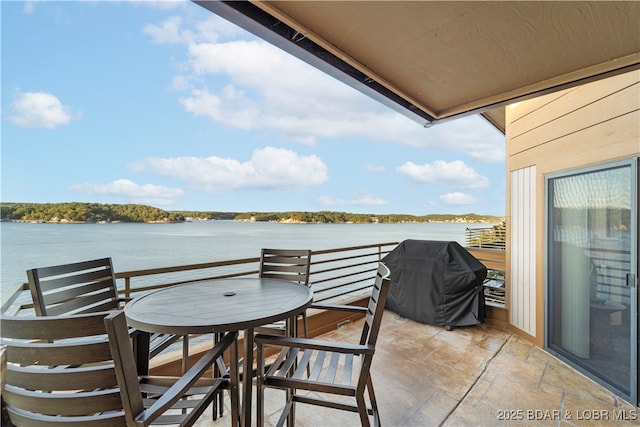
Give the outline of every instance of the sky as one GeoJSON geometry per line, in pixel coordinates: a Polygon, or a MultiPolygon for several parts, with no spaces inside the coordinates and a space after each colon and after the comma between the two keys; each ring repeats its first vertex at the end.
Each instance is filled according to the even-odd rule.
{"type": "Polygon", "coordinates": [[[357,213],[426,215],[443,213],[505,215],[505,137],[480,116],[469,116],[426,128],[191,2],[107,1],[1,1],[1,202],[53,203],[58,202],[141,203],[167,210],[256,212],[311,211],[341,211],[357,213]]]}

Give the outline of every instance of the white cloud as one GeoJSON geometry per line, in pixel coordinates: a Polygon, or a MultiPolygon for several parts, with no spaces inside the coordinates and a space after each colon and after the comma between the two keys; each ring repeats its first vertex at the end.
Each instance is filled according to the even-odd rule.
{"type": "Polygon", "coordinates": [[[272,129],[280,131],[291,139],[363,137],[376,141],[408,145],[427,149],[444,147],[462,152],[481,161],[500,162],[505,160],[505,138],[480,117],[462,118],[450,123],[438,124],[428,129],[398,113],[394,112],[353,89],[282,51],[262,41],[232,41],[223,43],[194,44],[189,47],[190,63],[194,73],[206,83],[183,98],[183,105],[188,106],[188,100],[199,103],[203,108],[208,105],[206,99],[196,100],[203,94],[217,94],[210,108],[216,113],[207,115],[216,121],[244,129],[272,129]],[[227,77],[228,83],[221,92],[207,86],[209,77],[227,77]]]}
{"type": "Polygon", "coordinates": [[[471,205],[476,203],[480,200],[471,195],[458,192],[454,192],[441,195],[439,199],[442,204],[452,206],[471,205]]]}
{"type": "Polygon", "coordinates": [[[385,166],[376,164],[374,163],[366,163],[365,165],[365,169],[370,172],[376,173],[380,173],[385,171],[386,170],[385,166]]]}
{"type": "Polygon", "coordinates": [[[380,140],[382,135],[389,134],[396,138],[398,126],[411,127],[418,131],[424,131],[423,127],[396,114],[365,96],[272,45],[252,37],[248,40],[239,40],[242,33],[236,28],[235,34],[222,20],[209,20],[196,26],[196,33],[182,28],[185,24],[178,18],[172,18],[157,26],[149,25],[144,29],[157,43],[184,43],[188,48],[187,70],[172,82],[172,88],[186,91],[180,101],[186,110],[196,115],[207,117],[217,122],[243,129],[271,129],[282,133],[291,140],[312,145],[318,137],[332,138],[336,137],[363,136],[380,140]],[[232,35],[234,40],[219,41],[232,35]],[[380,132],[387,127],[388,132],[380,132]]]}
{"type": "Polygon", "coordinates": [[[26,14],[31,14],[35,12],[35,2],[33,1],[25,1],[23,5],[23,12],[26,14]]]}
{"type": "Polygon", "coordinates": [[[419,134],[415,131],[401,137],[409,145],[424,148],[441,148],[445,147],[449,149],[462,152],[477,160],[490,163],[504,162],[506,158],[506,148],[505,137],[496,129],[480,116],[476,115],[465,117],[442,123],[438,123],[419,134]]]}
{"type": "Polygon", "coordinates": [[[173,78],[170,85],[171,89],[178,91],[184,91],[189,90],[193,88],[191,83],[189,77],[184,75],[177,75],[173,77],[173,78]]]}
{"type": "Polygon", "coordinates": [[[233,87],[227,86],[219,96],[212,93],[207,89],[201,90],[192,90],[192,97],[181,98],[180,101],[186,110],[197,116],[206,116],[216,121],[242,129],[248,129],[254,127],[255,123],[259,120],[260,112],[250,100],[244,96],[242,92],[238,92],[233,87]]]}
{"type": "Polygon", "coordinates": [[[43,92],[27,92],[23,93],[19,93],[11,106],[11,115],[8,119],[16,125],[21,127],[44,128],[53,129],[57,127],[69,124],[74,117],[74,115],[68,107],[64,106],[57,97],[51,94],[43,92]]]}
{"type": "Polygon", "coordinates": [[[483,162],[505,162],[504,136],[498,133],[489,123],[477,116],[463,118],[447,123],[437,124],[429,129],[397,113],[276,47],[250,35],[213,14],[211,18],[189,27],[178,18],[171,18],[157,26],[149,25],[144,29],[157,43],[183,43],[187,48],[187,59],[179,78],[174,80],[173,87],[185,93],[179,100],[187,111],[225,125],[243,129],[264,129],[279,132],[290,140],[306,144],[315,144],[318,138],[338,138],[361,137],[375,141],[413,146],[426,149],[443,147],[461,152],[483,162]]]}
{"type": "Polygon", "coordinates": [[[407,162],[395,169],[399,172],[406,175],[415,182],[424,183],[434,185],[443,185],[451,187],[474,189],[483,188],[489,186],[489,179],[479,174],[473,169],[469,167],[463,162],[459,160],[448,162],[439,160],[430,164],[418,165],[411,162],[407,162]]]}
{"type": "MultiPolygon", "coordinates": [[[[207,19],[194,23],[183,25],[184,22],[182,18],[177,16],[168,18],[159,25],[151,24],[147,24],[143,30],[145,34],[151,36],[154,42],[160,44],[172,44],[179,43],[187,45],[195,43],[200,43],[215,42],[222,38],[234,37],[244,34],[241,29],[228,21],[214,14],[210,14],[207,19]],[[182,29],[187,26],[191,29],[182,29]]],[[[180,2],[175,5],[179,6],[190,2],[180,2]]],[[[146,0],[141,3],[153,3],[146,0]]]]}
{"type": "Polygon", "coordinates": [[[187,111],[210,118],[218,122],[244,129],[270,129],[282,132],[292,140],[312,143],[318,136],[327,138],[366,135],[375,139],[380,124],[395,119],[396,115],[384,109],[367,98],[297,59],[262,41],[237,40],[223,43],[208,43],[194,44],[189,47],[190,64],[194,73],[192,84],[194,88],[180,100],[187,111]],[[196,82],[221,77],[228,81],[223,87],[218,89],[196,82]],[[371,114],[377,108],[379,113],[371,114]]]}
{"type": "Polygon", "coordinates": [[[151,36],[154,41],[159,44],[176,44],[195,39],[195,34],[189,30],[181,30],[182,18],[177,16],[175,16],[166,20],[159,26],[151,24],[146,25],[143,30],[145,34],[151,36]]]}
{"type": "Polygon", "coordinates": [[[170,10],[185,6],[189,3],[187,0],[138,0],[131,2],[136,5],[141,6],[162,10],[170,10]]]}
{"type": "Polygon", "coordinates": [[[300,156],[294,151],[270,147],[266,147],[259,150],[255,150],[250,160],[243,163],[234,159],[211,156],[206,158],[191,157],[159,158],[151,157],[129,164],[130,168],[135,171],[143,171],[150,170],[161,175],[179,179],[188,185],[201,191],[210,192],[222,192],[237,189],[271,189],[284,190],[302,189],[323,184],[328,178],[326,165],[316,155],[300,156]]]}
{"type": "Polygon", "coordinates": [[[373,206],[377,206],[386,205],[387,201],[379,197],[375,196],[371,194],[361,194],[349,200],[345,200],[340,198],[335,198],[328,196],[322,196],[317,200],[320,205],[326,207],[357,206],[355,205],[373,206]]]}
{"type": "Polygon", "coordinates": [[[104,184],[86,183],[75,185],[71,189],[79,193],[91,195],[119,196],[124,197],[131,202],[136,203],[144,203],[166,205],[172,204],[178,198],[184,196],[184,191],[180,189],[150,184],[140,185],[126,179],[119,179],[110,183],[104,184]]]}

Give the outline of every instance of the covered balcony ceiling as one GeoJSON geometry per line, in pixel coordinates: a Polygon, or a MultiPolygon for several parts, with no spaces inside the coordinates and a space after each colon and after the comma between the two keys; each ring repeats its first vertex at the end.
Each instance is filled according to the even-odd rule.
{"type": "Polygon", "coordinates": [[[481,113],[504,132],[504,105],[640,68],[640,2],[630,1],[551,2],[413,1],[287,1],[199,1],[195,2],[402,113],[427,126],[436,121],[448,120],[465,115],[481,113]]]}

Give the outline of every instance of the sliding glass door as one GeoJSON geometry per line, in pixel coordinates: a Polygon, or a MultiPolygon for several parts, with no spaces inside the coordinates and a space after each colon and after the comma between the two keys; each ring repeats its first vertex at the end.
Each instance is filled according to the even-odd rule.
{"type": "Polygon", "coordinates": [[[547,176],[547,254],[546,273],[547,281],[546,344],[548,349],[569,363],[632,402],[637,403],[638,371],[637,351],[638,347],[637,293],[638,251],[638,173],[636,159],[607,164],[592,168],[547,176]]]}

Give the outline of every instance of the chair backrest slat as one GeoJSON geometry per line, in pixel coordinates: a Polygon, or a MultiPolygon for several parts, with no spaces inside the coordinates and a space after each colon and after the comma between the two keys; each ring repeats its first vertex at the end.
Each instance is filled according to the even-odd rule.
{"type": "Polygon", "coordinates": [[[2,342],[6,347],[6,382],[2,395],[13,423],[19,425],[33,425],[56,426],[66,425],[89,426],[126,426],[123,407],[105,322],[107,316],[122,312],[103,313],[85,315],[42,317],[20,317],[4,316],[0,317],[2,342]]]}
{"type": "Polygon", "coordinates": [[[137,380],[137,374],[135,362],[133,358],[133,354],[130,350],[126,319],[124,313],[120,312],[119,313],[110,315],[105,322],[107,330],[110,336],[111,350],[114,360],[115,372],[117,376],[123,401],[129,403],[124,408],[127,423],[131,425],[135,424],[135,419],[137,415],[143,413],[144,409],[144,405],[141,397],[140,386],[137,380]]]}
{"type": "Polygon", "coordinates": [[[270,278],[291,281],[307,285],[309,284],[309,278],[311,250],[287,249],[273,249],[263,248],[261,251],[261,257],[259,275],[264,278],[270,278]]]}
{"type": "MultiPolygon", "coordinates": [[[[100,315],[87,315],[85,316],[68,316],[49,319],[38,319],[8,316],[2,316],[2,322],[1,335],[3,339],[42,340],[59,340],[69,338],[87,337],[98,336],[106,334],[104,326],[98,319],[101,319],[100,315]],[[33,320],[33,323],[25,320],[33,320]]],[[[101,313],[103,318],[107,313],[101,313]]]]}
{"type": "Polygon", "coordinates": [[[103,268],[111,265],[111,258],[101,258],[97,259],[77,262],[65,264],[55,265],[47,267],[42,267],[37,270],[41,271],[46,276],[57,276],[72,273],[81,270],[87,270],[99,268],[103,268]]]}
{"type": "MultiPolygon", "coordinates": [[[[39,389],[52,392],[58,390],[66,390],[94,389],[104,386],[104,384],[116,384],[116,377],[112,367],[108,365],[91,366],[90,368],[76,368],[69,370],[66,365],[46,365],[49,366],[61,366],[58,368],[53,368],[45,370],[39,367],[29,367],[15,368],[9,372],[7,376],[13,386],[34,390],[39,389]]],[[[19,354],[12,360],[16,363],[20,363],[24,361],[19,354]]]]}
{"type": "Polygon", "coordinates": [[[72,297],[72,299],[63,299],[58,302],[51,301],[47,308],[47,316],[56,316],[70,314],[83,314],[95,312],[101,312],[119,309],[117,302],[112,297],[112,292],[106,288],[97,293],[88,294],[72,297]]]}
{"type": "Polygon", "coordinates": [[[101,337],[96,337],[96,341],[87,342],[83,342],[79,352],[78,343],[73,342],[65,343],[44,343],[36,342],[24,343],[18,342],[12,344],[11,351],[15,362],[21,364],[38,366],[45,365],[53,366],[69,364],[90,363],[97,363],[111,358],[108,339],[101,337]]]}
{"type": "Polygon", "coordinates": [[[85,272],[87,267],[80,264],[75,272],[67,273],[72,275],[58,276],[48,275],[44,275],[44,269],[38,269],[38,277],[40,281],[40,287],[43,292],[64,288],[68,286],[77,286],[84,283],[88,284],[101,283],[104,288],[105,284],[110,285],[111,279],[111,272],[103,266],[100,270],[89,271],[85,272]]]}
{"type": "Polygon", "coordinates": [[[11,419],[14,424],[20,426],[55,427],[113,427],[126,426],[123,418],[117,416],[117,413],[110,412],[108,413],[100,414],[90,417],[81,417],[37,416],[32,417],[30,414],[11,413],[11,419]],[[120,422],[120,418],[122,418],[123,422],[120,422]],[[78,418],[82,418],[79,422],[78,418]]]}
{"type": "Polygon", "coordinates": [[[100,391],[93,391],[74,394],[71,400],[69,394],[55,393],[37,393],[29,394],[24,392],[24,388],[17,388],[13,386],[7,386],[4,392],[5,400],[12,402],[22,410],[39,414],[55,416],[62,413],[69,417],[77,417],[86,416],[86,414],[97,414],[107,411],[121,411],[122,405],[119,389],[116,387],[100,391]],[[15,404],[16,401],[20,401],[19,405],[15,404]]]}
{"type": "Polygon", "coordinates": [[[360,344],[367,344],[375,346],[381,324],[387,297],[390,286],[390,270],[383,263],[379,263],[375,278],[371,296],[369,300],[367,312],[365,316],[365,321],[360,341],[360,344]]]}
{"type": "Polygon", "coordinates": [[[27,276],[36,314],[42,316],[53,316],[106,311],[120,308],[114,272],[111,257],[93,260],[54,266],[31,269],[27,271],[27,276]]]}

